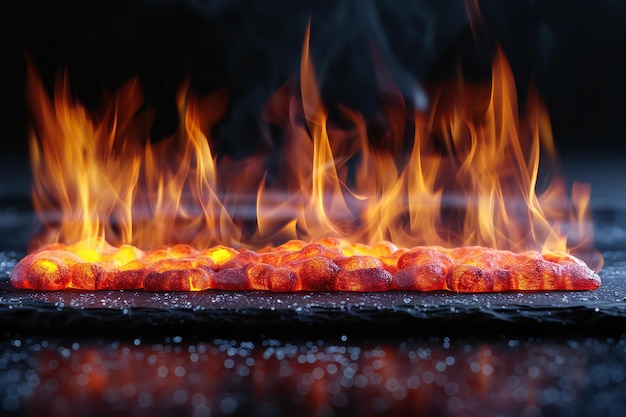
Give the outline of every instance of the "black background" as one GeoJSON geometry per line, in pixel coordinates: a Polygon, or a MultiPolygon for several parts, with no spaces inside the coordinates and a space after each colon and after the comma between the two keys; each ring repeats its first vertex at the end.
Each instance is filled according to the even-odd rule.
{"type": "Polygon", "coordinates": [[[219,152],[245,156],[269,138],[261,138],[262,110],[268,96],[298,71],[303,36],[309,16],[312,22],[311,49],[326,103],[342,102],[368,115],[379,105],[371,55],[371,44],[376,45],[401,90],[410,98],[415,86],[455,75],[460,63],[468,78],[487,79],[494,46],[500,44],[512,66],[523,98],[530,83],[535,82],[550,111],[556,143],[571,175],[592,182],[602,196],[602,178],[618,178],[617,186],[623,185],[624,172],[621,161],[626,154],[626,5],[619,0],[585,1],[479,1],[481,13],[477,37],[472,36],[464,1],[266,1],[36,1],[5,1],[0,6],[0,119],[5,165],[1,172],[3,184],[27,177],[27,139],[28,111],[24,95],[26,55],[32,59],[49,89],[58,72],[66,67],[75,93],[88,106],[97,106],[102,91],[114,89],[133,76],[138,75],[146,97],[146,105],[157,111],[150,138],[157,141],[176,130],[174,94],[185,77],[191,76],[192,88],[203,95],[224,86],[231,92],[227,115],[217,129],[219,152]]]}

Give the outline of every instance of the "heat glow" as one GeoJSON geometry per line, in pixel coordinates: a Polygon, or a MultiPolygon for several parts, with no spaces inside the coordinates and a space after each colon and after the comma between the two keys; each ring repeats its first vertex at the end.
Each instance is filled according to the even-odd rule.
{"type": "Polygon", "coordinates": [[[67,77],[58,77],[51,99],[32,66],[28,70],[28,94],[34,118],[30,140],[33,175],[33,200],[42,228],[31,244],[34,249],[57,242],[73,246],[81,259],[98,262],[111,245],[148,249],[185,243],[199,250],[220,246],[259,249],[296,239],[310,243],[331,237],[369,246],[385,240],[399,247],[432,246],[440,247],[481,246],[518,252],[534,250],[543,254],[591,251],[593,235],[589,215],[589,188],[578,183],[569,194],[561,177],[539,178],[539,162],[553,164],[556,158],[547,110],[533,90],[529,93],[526,110],[520,111],[512,72],[501,50],[495,52],[491,80],[476,84],[460,79],[429,89],[431,104],[427,111],[412,110],[400,94],[390,97],[383,112],[389,126],[384,143],[375,143],[367,136],[367,122],[361,114],[341,106],[341,123],[330,119],[318,88],[306,33],[297,87],[290,81],[269,100],[265,114],[267,123],[283,133],[279,158],[275,149],[261,148],[246,160],[214,155],[212,131],[228,106],[228,96],[223,90],[207,97],[196,96],[184,85],[178,93],[179,130],[161,143],[150,143],[151,114],[141,110],[144,104],[139,81],[133,79],[113,94],[106,94],[99,109],[89,110],[73,97],[67,77]]]}

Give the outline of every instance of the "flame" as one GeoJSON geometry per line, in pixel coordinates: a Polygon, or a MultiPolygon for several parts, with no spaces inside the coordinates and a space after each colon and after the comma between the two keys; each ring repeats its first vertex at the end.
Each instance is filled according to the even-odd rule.
{"type": "MultiPolygon", "coordinates": [[[[491,81],[475,85],[460,79],[430,90],[431,104],[427,111],[412,110],[397,91],[386,87],[389,105],[383,112],[390,127],[382,143],[367,136],[366,121],[361,114],[339,105],[342,121],[331,120],[320,94],[309,49],[308,29],[302,51],[298,89],[288,82],[268,102],[265,119],[284,133],[278,167],[271,165],[275,157],[261,150],[243,161],[214,155],[211,132],[225,111],[228,96],[222,90],[208,97],[196,97],[183,85],[178,96],[179,130],[171,137],[157,144],[151,142],[148,134],[153,115],[144,110],[139,81],[131,80],[114,94],[105,95],[99,110],[89,110],[73,98],[66,77],[59,77],[51,100],[33,68],[29,66],[28,89],[34,120],[31,138],[34,204],[43,228],[32,244],[37,247],[54,242],[73,244],[85,241],[86,250],[131,244],[143,249],[186,242],[199,249],[219,245],[259,248],[295,239],[314,241],[335,236],[356,243],[372,244],[385,240],[404,247],[420,245],[450,246],[475,245],[518,251],[564,252],[589,250],[593,236],[589,227],[589,188],[575,184],[570,201],[562,179],[556,175],[547,186],[539,174],[539,161],[555,162],[556,158],[547,110],[532,90],[524,113],[519,111],[513,74],[501,50],[495,53],[491,81]]],[[[380,64],[379,79],[388,84],[388,75],[380,64]]]]}

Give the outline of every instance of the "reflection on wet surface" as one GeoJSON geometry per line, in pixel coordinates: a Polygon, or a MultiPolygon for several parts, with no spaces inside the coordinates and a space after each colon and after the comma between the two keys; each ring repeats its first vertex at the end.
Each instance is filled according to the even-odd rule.
{"type": "Polygon", "coordinates": [[[580,415],[624,415],[626,411],[626,338],[543,340],[536,338],[505,338],[489,341],[443,337],[377,344],[366,341],[353,342],[344,336],[333,342],[320,340],[286,342],[277,339],[196,341],[193,337],[174,336],[152,341],[136,338],[126,340],[23,337],[5,335],[0,356],[0,390],[2,412],[23,415],[109,415],[123,411],[126,415],[149,416],[180,415],[208,416],[213,415],[309,415],[322,416],[345,415],[412,415],[416,414],[460,416],[486,415],[531,416],[580,415]]]}

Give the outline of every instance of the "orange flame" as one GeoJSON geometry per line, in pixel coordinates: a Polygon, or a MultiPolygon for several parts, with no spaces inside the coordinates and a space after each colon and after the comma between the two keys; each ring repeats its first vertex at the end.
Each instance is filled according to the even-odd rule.
{"type": "Polygon", "coordinates": [[[372,244],[386,239],[399,246],[433,245],[442,246],[479,245],[501,249],[550,251],[589,250],[592,242],[589,215],[589,189],[575,184],[570,204],[561,179],[557,177],[546,187],[538,186],[540,147],[552,161],[555,151],[546,109],[533,91],[528,98],[528,109],[520,115],[512,72],[502,52],[495,54],[491,82],[473,85],[460,80],[433,90],[431,107],[426,113],[410,110],[398,92],[384,112],[390,125],[385,144],[373,144],[367,135],[364,116],[341,106],[343,129],[330,119],[320,95],[308,46],[310,34],[307,30],[301,58],[299,94],[287,95],[288,85],[270,99],[266,113],[268,123],[283,127],[285,134],[280,166],[269,175],[269,157],[261,152],[243,161],[213,155],[211,131],[223,114],[228,98],[222,91],[206,98],[195,97],[184,86],[178,95],[179,129],[170,139],[151,145],[148,135],[151,113],[140,111],[143,101],[137,79],[103,100],[101,111],[89,111],[72,98],[66,77],[56,83],[54,100],[50,99],[32,67],[29,71],[28,91],[35,121],[31,137],[31,154],[34,178],[33,200],[44,230],[33,242],[37,246],[57,241],[72,244],[83,240],[95,244],[133,245],[144,248],[185,243],[201,248],[217,245],[259,247],[295,239],[313,241],[328,237],[339,237],[353,242],[372,244]],[[412,139],[405,144],[406,132],[412,132],[412,139]]]}

